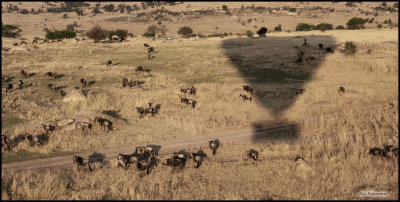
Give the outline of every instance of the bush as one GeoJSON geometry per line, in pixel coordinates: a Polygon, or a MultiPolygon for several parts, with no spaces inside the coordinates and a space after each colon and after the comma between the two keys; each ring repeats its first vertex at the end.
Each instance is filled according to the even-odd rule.
{"type": "Polygon", "coordinates": [[[377,28],[381,29],[382,28],[382,24],[380,22],[377,26],[377,28]]]}
{"type": "Polygon", "coordinates": [[[107,36],[107,30],[102,29],[99,25],[96,25],[86,33],[86,36],[90,38],[90,39],[94,39],[95,44],[96,43],[103,39],[105,39],[107,36]]]}
{"type": "Polygon", "coordinates": [[[290,8],[289,11],[292,12],[296,12],[296,8],[290,8]]]}
{"type": "Polygon", "coordinates": [[[20,36],[20,34],[19,34],[22,30],[17,26],[12,25],[2,24],[2,37],[10,37],[15,38],[20,36]]]}
{"type": "Polygon", "coordinates": [[[281,26],[281,24],[278,25],[278,26],[274,28],[274,31],[277,32],[281,32],[282,31],[281,26]]]}
{"type": "Polygon", "coordinates": [[[155,33],[146,32],[141,36],[149,38],[151,37],[155,37],[155,33]]]}
{"type": "Polygon", "coordinates": [[[123,30],[119,29],[115,31],[109,31],[108,33],[108,37],[111,41],[111,39],[113,35],[117,35],[121,40],[125,40],[126,39],[128,35],[128,31],[127,30],[123,30]]]}
{"type": "Polygon", "coordinates": [[[103,9],[107,12],[115,12],[114,8],[115,10],[115,8],[113,4],[111,4],[103,6],[103,9]]]}
{"type": "Polygon", "coordinates": [[[57,39],[72,38],[76,37],[76,33],[74,31],[68,30],[63,30],[57,31],[58,30],[54,31],[47,31],[45,37],[47,39],[57,39]]]}
{"type": "Polygon", "coordinates": [[[74,31],[75,24],[74,26],[74,24],[70,24],[66,26],[66,30],[73,31],[74,31]]]}
{"type": "Polygon", "coordinates": [[[347,24],[348,29],[362,29],[366,27],[364,27],[365,21],[361,18],[353,17],[355,18],[350,19],[347,24]]]}
{"type": "Polygon", "coordinates": [[[222,5],[222,10],[224,11],[228,11],[229,10],[227,6],[228,5],[222,5]]]}
{"type": "Polygon", "coordinates": [[[260,28],[257,32],[257,33],[259,36],[260,37],[265,37],[266,35],[265,34],[267,33],[268,29],[265,27],[260,28]]]}
{"type": "Polygon", "coordinates": [[[92,11],[93,14],[99,14],[100,12],[101,11],[97,8],[94,8],[92,11]]]}
{"type": "Polygon", "coordinates": [[[248,30],[247,29],[246,34],[249,38],[254,36],[254,34],[251,30],[248,30]]]}
{"type": "Polygon", "coordinates": [[[311,31],[312,29],[310,25],[305,23],[299,23],[296,27],[296,31],[311,31]]]}
{"type": "Polygon", "coordinates": [[[78,16],[83,16],[83,10],[79,9],[75,9],[75,13],[76,12],[78,16]]]}
{"type": "Polygon", "coordinates": [[[178,31],[178,35],[179,34],[186,38],[190,37],[193,33],[193,31],[190,27],[186,26],[183,26],[185,27],[181,27],[178,31]]]}
{"type": "Polygon", "coordinates": [[[68,18],[68,16],[69,15],[65,14],[63,16],[64,20],[66,18],[68,18]]]}
{"type": "Polygon", "coordinates": [[[356,45],[355,45],[351,42],[346,42],[345,45],[345,54],[348,55],[354,55],[356,51],[356,45]]]}
{"type": "Polygon", "coordinates": [[[28,14],[30,12],[26,9],[23,9],[19,12],[22,14],[28,14]]]}
{"type": "Polygon", "coordinates": [[[328,23],[320,23],[322,24],[318,24],[314,29],[315,30],[319,30],[323,31],[328,30],[333,30],[333,25],[328,23]]]}
{"type": "Polygon", "coordinates": [[[345,27],[341,25],[339,25],[334,29],[340,30],[341,29],[345,29],[345,27]]]}
{"type": "Polygon", "coordinates": [[[368,22],[369,23],[373,23],[374,19],[375,18],[371,18],[368,22]]]}

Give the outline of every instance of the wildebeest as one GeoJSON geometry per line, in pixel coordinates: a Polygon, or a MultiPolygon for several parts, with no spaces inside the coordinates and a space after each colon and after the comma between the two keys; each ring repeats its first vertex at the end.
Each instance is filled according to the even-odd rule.
{"type": "Polygon", "coordinates": [[[128,83],[128,79],[127,78],[123,78],[122,83],[123,87],[127,87],[126,86],[128,83]]]}
{"type": "Polygon", "coordinates": [[[87,83],[87,81],[83,78],[81,78],[80,81],[82,83],[83,87],[86,87],[87,83]]]}
{"type": "Polygon", "coordinates": [[[334,53],[334,50],[330,47],[329,47],[325,49],[327,53],[334,53]]]}
{"type": "Polygon", "coordinates": [[[298,95],[302,94],[306,92],[306,89],[297,89],[296,91],[296,95],[298,95]]]}
{"type": "Polygon", "coordinates": [[[209,146],[212,151],[213,155],[215,155],[217,150],[219,146],[218,142],[215,140],[210,140],[212,141],[207,141],[209,142],[209,146]]]}
{"type": "Polygon", "coordinates": [[[89,166],[88,166],[88,164],[87,160],[79,156],[73,156],[73,163],[76,164],[77,168],[81,167],[79,166],[86,167],[87,165],[90,171],[92,171],[92,168],[89,166]]]}
{"type": "Polygon", "coordinates": [[[49,77],[53,77],[52,78],[56,79],[56,72],[52,73],[54,72],[47,72],[45,75],[49,77]]]}
{"type": "Polygon", "coordinates": [[[35,43],[37,43],[37,39],[33,39],[32,44],[35,43]]]}
{"type": "Polygon", "coordinates": [[[138,158],[136,156],[130,155],[119,154],[117,157],[118,158],[118,162],[125,167],[129,167],[127,166],[131,165],[135,163],[138,163],[138,158]]]}
{"type": "Polygon", "coordinates": [[[45,133],[52,132],[55,130],[55,126],[54,126],[50,124],[41,124],[42,128],[47,132],[45,133]]]}
{"type": "Polygon", "coordinates": [[[20,45],[24,44],[27,45],[27,42],[25,41],[22,41],[21,40],[20,45]]]}
{"type": "Polygon", "coordinates": [[[320,50],[323,50],[323,44],[321,43],[319,43],[319,46],[320,50]]]}
{"type": "Polygon", "coordinates": [[[142,66],[137,66],[135,69],[136,72],[144,72],[147,70],[142,66]]]}
{"type": "Polygon", "coordinates": [[[145,173],[150,174],[150,171],[149,164],[148,160],[144,159],[137,162],[137,168],[141,171],[147,170],[145,171],[147,172],[145,173]]]}
{"type": "Polygon", "coordinates": [[[170,158],[166,159],[166,162],[162,164],[165,165],[172,166],[173,168],[177,167],[181,170],[185,167],[186,163],[186,159],[185,158],[181,158],[178,157],[174,158],[170,158]]]}
{"type": "Polygon", "coordinates": [[[23,81],[21,80],[18,81],[18,86],[20,90],[22,89],[23,81]]]}
{"type": "Polygon", "coordinates": [[[339,87],[338,91],[340,95],[341,94],[345,92],[345,88],[343,87],[339,87]]]}
{"type": "Polygon", "coordinates": [[[24,140],[25,139],[27,141],[30,146],[39,145],[37,144],[43,145],[43,142],[36,136],[28,134],[25,134],[24,140]]]}
{"type": "Polygon", "coordinates": [[[190,93],[191,95],[195,95],[197,90],[196,88],[192,86],[190,89],[190,93]]]}
{"type": "Polygon", "coordinates": [[[245,85],[244,84],[243,88],[246,92],[250,92],[251,94],[252,96],[253,94],[253,88],[249,86],[245,85]]]}
{"type": "Polygon", "coordinates": [[[384,149],[383,155],[384,157],[389,158],[397,158],[398,156],[398,146],[397,148],[392,145],[385,145],[383,151],[384,149]]]}
{"type": "Polygon", "coordinates": [[[107,66],[106,64],[107,68],[109,66],[111,66],[112,62],[113,61],[109,60],[107,62],[107,66]]]}
{"type": "Polygon", "coordinates": [[[256,161],[258,160],[258,151],[254,150],[255,149],[250,149],[247,153],[247,157],[252,159],[256,161]]]}
{"type": "Polygon", "coordinates": [[[151,46],[146,43],[144,43],[144,46],[148,48],[149,47],[151,46]]]}
{"type": "Polygon", "coordinates": [[[137,109],[136,107],[137,111],[140,115],[140,117],[143,117],[143,115],[145,111],[143,107],[137,107],[137,109]]]}
{"type": "Polygon", "coordinates": [[[145,155],[155,157],[157,155],[155,150],[151,147],[145,146],[138,146],[140,147],[136,147],[135,152],[136,153],[141,155],[145,155]]]}
{"type": "Polygon", "coordinates": [[[3,148],[8,151],[9,150],[11,149],[11,141],[10,137],[6,136],[7,135],[2,135],[1,138],[2,144],[2,148],[3,148]]]}
{"type": "Polygon", "coordinates": [[[25,70],[21,70],[21,74],[27,78],[28,76],[27,72],[25,70]]]}
{"type": "Polygon", "coordinates": [[[91,131],[92,125],[92,124],[85,122],[76,122],[76,128],[80,128],[82,132],[86,132],[85,133],[89,131],[91,131]]]}
{"type": "Polygon", "coordinates": [[[67,93],[63,90],[60,90],[60,94],[63,96],[67,95],[65,94],[67,93]]]}
{"type": "Polygon", "coordinates": [[[18,43],[15,43],[12,45],[17,46],[18,46],[18,43]]]}
{"type": "Polygon", "coordinates": [[[47,86],[47,88],[51,90],[55,90],[55,85],[54,85],[51,83],[50,82],[47,86]]]}
{"type": "Polygon", "coordinates": [[[131,78],[127,84],[130,86],[128,87],[132,87],[139,84],[139,81],[137,80],[133,80],[131,78]]]}
{"type": "Polygon", "coordinates": [[[186,93],[190,91],[190,89],[188,88],[181,88],[181,92],[186,93]]]}
{"type": "Polygon", "coordinates": [[[383,156],[384,150],[376,147],[375,148],[371,148],[369,151],[369,154],[376,156],[383,156]]]}
{"type": "Polygon", "coordinates": [[[181,103],[190,104],[190,99],[186,98],[181,98],[181,103]]]}
{"type": "Polygon", "coordinates": [[[107,132],[110,132],[108,131],[113,130],[112,123],[112,122],[108,120],[101,117],[96,117],[94,121],[100,125],[105,131],[106,127],[108,129],[107,132]]]}
{"type": "Polygon", "coordinates": [[[243,95],[245,94],[240,94],[239,97],[244,100],[245,103],[246,100],[250,100],[250,103],[252,101],[252,97],[251,96],[243,95]]]}
{"type": "Polygon", "coordinates": [[[197,103],[195,100],[192,100],[192,104],[191,102],[192,106],[193,110],[194,109],[197,103]]]}
{"type": "Polygon", "coordinates": [[[13,89],[13,85],[11,83],[7,85],[6,89],[6,93],[7,93],[13,89]]]}
{"type": "Polygon", "coordinates": [[[190,155],[191,160],[192,158],[195,163],[196,163],[195,168],[199,168],[201,164],[202,157],[198,154],[194,152],[190,155]]]}

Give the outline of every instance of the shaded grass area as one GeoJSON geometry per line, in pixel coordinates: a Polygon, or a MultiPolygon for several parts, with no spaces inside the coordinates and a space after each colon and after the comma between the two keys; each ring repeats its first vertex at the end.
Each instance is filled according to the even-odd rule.
{"type": "Polygon", "coordinates": [[[10,153],[6,155],[2,155],[2,163],[10,163],[23,161],[28,160],[44,159],[49,158],[61,156],[71,155],[77,152],[67,151],[59,151],[47,154],[42,154],[38,152],[31,152],[24,150],[20,150],[14,153],[10,153]]]}

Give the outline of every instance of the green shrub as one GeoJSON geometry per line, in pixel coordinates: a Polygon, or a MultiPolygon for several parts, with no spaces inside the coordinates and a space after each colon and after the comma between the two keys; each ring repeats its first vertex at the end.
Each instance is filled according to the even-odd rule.
{"type": "Polygon", "coordinates": [[[2,24],[2,37],[10,37],[15,38],[20,36],[20,34],[19,34],[22,30],[17,26],[14,25],[2,24]]]}
{"type": "Polygon", "coordinates": [[[149,38],[154,37],[155,37],[155,33],[147,32],[146,32],[141,36],[149,38]]]}
{"type": "Polygon", "coordinates": [[[95,44],[96,43],[103,39],[105,39],[107,36],[107,30],[102,29],[99,25],[95,25],[94,27],[87,32],[86,31],[86,36],[90,38],[90,39],[94,39],[95,44]]]}
{"type": "Polygon", "coordinates": [[[246,30],[246,34],[249,38],[254,36],[254,33],[250,30],[246,30]]]}
{"type": "Polygon", "coordinates": [[[183,26],[185,27],[181,27],[178,31],[178,35],[179,34],[186,38],[190,37],[193,33],[193,31],[190,27],[186,26],[183,26]]]}
{"type": "Polygon", "coordinates": [[[351,19],[347,22],[347,25],[348,29],[362,29],[366,27],[364,27],[365,21],[361,18],[359,18],[355,17],[351,19]]]}
{"type": "Polygon", "coordinates": [[[19,13],[24,14],[28,14],[30,12],[26,9],[23,9],[19,11],[21,12],[19,13]]]}
{"type": "Polygon", "coordinates": [[[58,30],[54,31],[47,31],[45,37],[47,39],[57,39],[72,38],[76,37],[76,33],[74,31],[68,30],[63,30],[57,31],[58,30]]]}
{"type": "Polygon", "coordinates": [[[341,25],[338,25],[335,29],[339,30],[344,29],[345,29],[345,27],[341,25]]]}
{"type": "Polygon", "coordinates": [[[112,4],[110,4],[108,5],[103,6],[103,9],[107,12],[115,12],[114,8],[115,10],[115,6],[112,4]]]}
{"type": "Polygon", "coordinates": [[[346,42],[345,45],[345,54],[348,55],[354,55],[356,51],[356,45],[355,45],[351,42],[346,42]]]}
{"type": "Polygon", "coordinates": [[[315,30],[322,30],[320,31],[329,30],[333,30],[333,25],[328,23],[320,23],[322,24],[318,24],[314,29],[315,30]]]}
{"type": "Polygon", "coordinates": [[[289,11],[292,12],[296,12],[296,8],[290,8],[289,11]]]}
{"type": "Polygon", "coordinates": [[[128,31],[127,30],[123,30],[119,29],[115,31],[109,31],[108,33],[108,37],[111,41],[111,39],[113,35],[117,35],[121,40],[125,40],[126,39],[128,35],[128,31]]]}
{"type": "Polygon", "coordinates": [[[278,26],[274,28],[274,31],[277,32],[281,32],[282,31],[281,26],[281,24],[278,25],[278,26]]]}
{"type": "Polygon", "coordinates": [[[222,5],[222,10],[224,11],[228,11],[229,10],[227,6],[228,5],[222,5]]]}
{"type": "Polygon", "coordinates": [[[257,34],[260,36],[258,37],[263,37],[267,36],[265,35],[268,31],[269,30],[265,27],[260,28],[257,32],[257,34]]]}
{"type": "Polygon", "coordinates": [[[311,31],[312,29],[310,25],[305,23],[299,23],[296,27],[296,31],[311,31]]]}
{"type": "Polygon", "coordinates": [[[377,28],[381,29],[382,28],[382,24],[380,22],[377,26],[377,28]]]}

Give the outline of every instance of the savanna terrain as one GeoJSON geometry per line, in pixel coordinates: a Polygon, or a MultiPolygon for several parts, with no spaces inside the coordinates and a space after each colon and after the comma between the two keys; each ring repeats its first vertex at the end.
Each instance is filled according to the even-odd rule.
{"type": "MultiPolygon", "coordinates": [[[[253,139],[240,143],[222,141],[216,155],[212,155],[206,141],[201,145],[185,148],[189,151],[203,150],[207,156],[199,169],[190,160],[182,172],[175,172],[161,163],[171,155],[167,151],[159,155],[160,164],[148,175],[133,168],[126,169],[116,166],[115,157],[105,156],[112,165],[92,172],[75,169],[51,169],[2,172],[2,199],[90,199],[240,199],[318,199],[348,199],[352,200],[369,199],[398,200],[398,159],[369,155],[369,148],[398,144],[398,11],[393,13],[372,9],[382,5],[382,1],[347,4],[343,2],[215,2],[187,2],[143,8],[140,2],[113,3],[117,9],[118,4],[137,5],[140,9],[127,13],[102,11],[94,16],[91,12],[97,2],[88,2],[89,6],[82,8],[84,15],[79,17],[76,12],[50,12],[22,14],[6,8],[11,4],[21,9],[34,10],[59,7],[62,2],[2,2],[2,24],[18,25],[21,31],[18,38],[2,37],[2,124],[2,133],[13,140],[11,150],[2,150],[2,164],[6,164],[60,156],[71,156],[77,154],[115,150],[119,148],[200,137],[246,129],[254,130],[253,139]],[[54,124],[70,118],[86,120],[94,125],[87,135],[74,127],[68,127],[48,133],[44,145],[32,146],[19,139],[20,134],[40,134],[44,132],[41,124],[54,124]],[[365,29],[353,30],[345,29],[302,31],[295,31],[297,23],[344,25],[353,17],[374,18],[373,23],[365,23],[365,29]],[[190,26],[196,35],[206,35],[197,39],[165,40],[156,36],[155,40],[142,36],[149,25],[164,25],[167,29],[165,36],[176,36],[180,26],[190,26]],[[83,34],[97,24],[108,30],[124,29],[133,35],[121,42],[103,41],[95,43],[83,34]],[[76,37],[85,40],[65,39],[60,42],[32,44],[34,37],[45,38],[44,28],[58,31],[75,22],[76,37]],[[77,87],[85,95],[83,100],[66,101],[63,96],[47,88],[49,82],[67,92],[77,87]],[[256,138],[256,129],[277,124],[288,124],[264,138],[256,138]],[[94,120],[98,116],[111,120],[114,129],[106,133],[94,120]],[[150,102],[157,108],[155,115],[139,116],[136,107],[147,107],[150,102]],[[255,33],[262,27],[268,27],[267,37],[247,37],[245,31],[250,30],[255,33]],[[246,151],[252,148],[259,152],[260,162],[246,158],[246,151]],[[359,196],[362,191],[385,191],[386,196],[359,196]],[[122,87],[122,78],[138,80],[139,84],[132,87],[122,87]],[[346,54],[345,45],[347,41],[357,46],[355,54],[346,54]],[[149,60],[144,43],[151,45],[158,52],[149,60]],[[195,108],[179,101],[185,97],[197,101],[195,108]],[[179,89],[192,87],[198,89],[195,95],[185,94],[179,89]],[[133,69],[143,65],[148,71],[140,74],[133,69]],[[254,88],[253,95],[243,90],[243,84],[254,88]],[[320,49],[319,43],[334,50],[333,54],[320,49]],[[240,93],[252,96],[252,101],[239,99],[240,93]],[[295,12],[281,12],[285,6],[296,8],[295,12]],[[57,72],[56,79],[45,76],[46,72],[57,72]],[[87,87],[81,87],[80,78],[88,80],[87,87]],[[282,26],[282,32],[273,32],[278,23],[282,26]],[[9,83],[15,85],[11,92],[5,92],[9,83]],[[298,62],[300,49],[304,53],[302,62],[298,62]],[[303,94],[296,94],[296,89],[306,89],[303,94]],[[22,69],[29,73],[27,78],[20,73],[22,69]],[[23,87],[18,89],[18,80],[23,80],[23,87]],[[299,154],[305,161],[294,161],[299,154]],[[338,92],[339,87],[345,87],[345,93],[338,92]],[[26,40],[28,44],[16,45],[22,40],[26,40]],[[112,60],[112,66],[106,66],[107,60],[112,60]],[[222,9],[225,4],[231,14],[222,9]],[[218,33],[221,37],[206,37],[218,33]],[[310,46],[302,46],[305,39],[310,46]],[[392,23],[382,23],[390,18],[392,23]]],[[[111,3],[101,1],[100,8],[111,3]]],[[[386,7],[394,6],[394,2],[387,2],[386,7]]]]}

